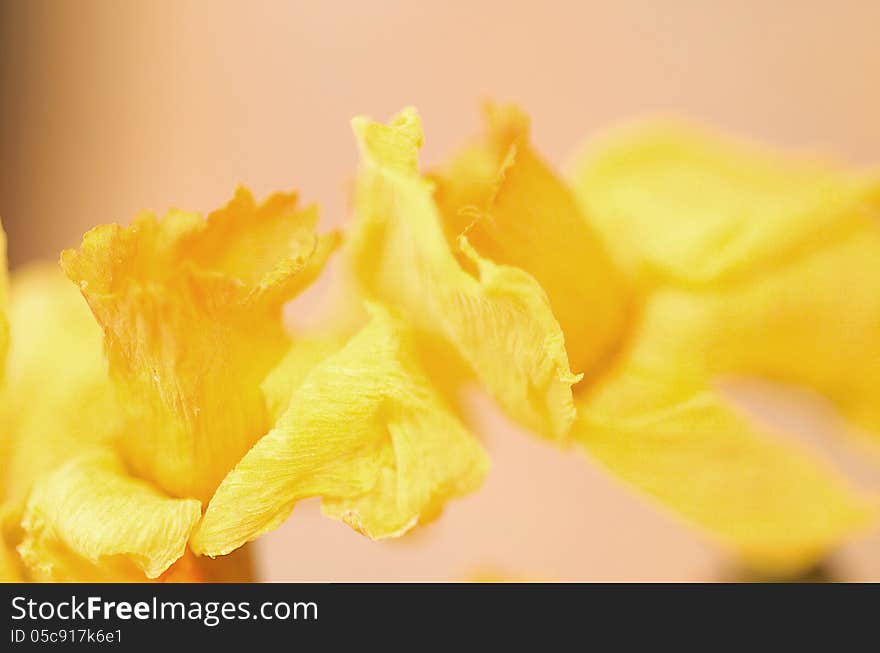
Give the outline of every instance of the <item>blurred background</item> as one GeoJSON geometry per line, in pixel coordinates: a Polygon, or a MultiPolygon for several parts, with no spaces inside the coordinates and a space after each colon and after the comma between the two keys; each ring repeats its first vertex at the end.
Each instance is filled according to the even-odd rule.
{"type": "MultiPolygon", "coordinates": [[[[777,145],[819,147],[857,163],[880,163],[880,3],[870,0],[739,1],[645,0],[558,2],[372,0],[368,2],[4,0],[0,5],[0,207],[13,267],[77,244],[83,232],[97,223],[125,222],[142,209],[210,209],[225,203],[239,182],[259,193],[292,188],[321,206],[325,226],[342,224],[357,157],[348,124],[356,113],[385,118],[408,103],[418,106],[426,127],[425,162],[436,162],[478,129],[480,102],[490,98],[521,103],[532,116],[535,145],[554,163],[563,163],[581,141],[615,121],[655,112],[678,114],[777,145]]],[[[618,485],[580,455],[552,450],[506,422],[480,398],[474,403],[494,464],[483,491],[450,505],[440,521],[394,543],[373,543],[319,514],[316,502],[302,503],[283,527],[258,543],[262,576],[269,580],[458,580],[481,576],[552,580],[714,580],[736,574],[719,550],[618,485]]],[[[867,465],[836,445],[842,426],[830,408],[788,389],[749,385],[732,389],[745,407],[830,456],[861,485],[880,490],[880,465],[867,465]]],[[[844,548],[833,560],[834,575],[845,580],[880,580],[880,534],[874,532],[844,548]]]]}

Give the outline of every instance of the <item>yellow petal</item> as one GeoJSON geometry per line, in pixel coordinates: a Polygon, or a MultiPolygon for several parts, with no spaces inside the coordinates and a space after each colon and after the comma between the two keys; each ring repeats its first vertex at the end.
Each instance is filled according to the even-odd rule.
{"type": "Polygon", "coordinates": [[[794,444],[740,416],[710,388],[719,375],[754,376],[803,385],[823,393],[864,426],[880,431],[877,391],[880,380],[880,225],[875,221],[880,200],[879,178],[818,161],[775,154],[677,125],[659,124],[618,132],[598,142],[581,160],[573,180],[585,213],[612,245],[617,257],[639,281],[644,303],[631,325],[628,342],[602,380],[584,390],[574,436],[615,473],[732,547],[750,564],[770,572],[793,571],[813,563],[877,513],[829,467],[794,444]]]}
{"type": "MultiPolygon", "coordinates": [[[[487,471],[487,459],[477,443],[452,414],[435,406],[419,406],[426,398],[415,397],[413,406],[404,408],[392,415],[387,424],[389,444],[384,450],[376,485],[367,492],[355,497],[329,497],[321,504],[325,514],[343,521],[356,530],[374,539],[396,537],[403,534],[419,523],[429,522],[440,514],[447,500],[468,494],[478,489],[487,471]]],[[[428,385],[427,379],[419,379],[416,392],[423,391],[428,385]]]]}
{"type": "Polygon", "coordinates": [[[322,240],[315,235],[316,210],[297,208],[295,195],[274,195],[258,206],[248,191],[240,189],[228,206],[203,219],[197,215],[173,211],[160,221],[151,215],[138,216],[128,228],[108,224],[88,232],[79,251],[67,250],[61,259],[68,276],[77,282],[103,329],[110,371],[135,424],[123,440],[127,460],[137,472],[174,496],[192,496],[207,500],[224,475],[268,428],[269,422],[259,385],[290,344],[281,324],[281,305],[314,279],[336,242],[335,235],[322,240]]]}
{"type": "Polygon", "coordinates": [[[832,469],[799,447],[778,440],[778,436],[749,422],[709,392],[701,392],[657,412],[647,412],[640,418],[593,417],[587,412],[573,427],[573,436],[581,442],[588,453],[617,476],[726,545],[753,569],[775,573],[796,573],[818,562],[832,549],[867,526],[877,512],[832,469]]]}
{"type": "Polygon", "coordinates": [[[677,302],[661,326],[688,354],[687,363],[706,379],[724,374],[751,375],[804,385],[824,394],[853,419],[880,436],[880,328],[880,221],[880,176],[859,173],[812,160],[774,154],[678,126],[645,126],[609,137],[585,156],[576,181],[591,219],[640,267],[661,272],[661,283],[681,289],[664,300],[677,302]]]}
{"type": "MultiPolygon", "coordinates": [[[[289,408],[266,436],[259,440],[218,488],[192,540],[193,551],[211,556],[226,553],[278,526],[289,515],[297,501],[312,496],[323,496],[329,511],[373,537],[393,536],[434,515],[444,501],[476,487],[486,471],[486,460],[481,447],[448,411],[417,364],[409,334],[402,323],[375,307],[372,320],[339,351],[315,366],[289,396],[289,408]]],[[[295,352],[280,366],[299,378],[301,369],[295,352]]]]}
{"type": "Polygon", "coordinates": [[[880,264],[880,223],[868,218],[859,228],[835,241],[830,239],[822,247],[789,262],[775,271],[749,283],[703,293],[689,300],[699,303],[701,316],[691,343],[692,355],[703,361],[711,374],[751,375],[808,387],[825,395],[847,416],[869,431],[868,435],[880,442],[880,264]]]}
{"type": "Polygon", "coordinates": [[[309,373],[320,363],[340,350],[345,344],[345,338],[329,331],[319,334],[303,334],[297,337],[281,361],[266,377],[261,387],[274,425],[289,408],[292,394],[303,382],[309,373]]]}
{"type": "Polygon", "coordinates": [[[863,220],[864,209],[854,210],[880,198],[880,186],[868,176],[848,171],[828,161],[780,155],[674,123],[655,123],[616,131],[595,143],[578,159],[573,178],[574,187],[587,215],[608,240],[621,262],[646,279],[672,279],[681,283],[701,284],[759,274],[779,261],[798,255],[798,251],[819,245],[863,220]]]}
{"type": "Polygon", "coordinates": [[[170,499],[145,482],[132,478],[114,454],[104,451],[74,459],[37,483],[28,502],[22,523],[26,536],[19,548],[22,558],[29,569],[38,579],[60,581],[119,580],[141,577],[156,578],[184,554],[188,538],[200,516],[200,503],[193,499],[170,499]]]}
{"type": "Polygon", "coordinates": [[[0,419],[8,449],[4,456],[4,471],[0,493],[8,502],[23,503],[34,480],[88,447],[108,441],[119,432],[124,416],[115,398],[102,348],[102,334],[82,296],[64,275],[57,264],[34,264],[20,270],[12,277],[10,318],[12,339],[5,386],[0,396],[0,419]]]}
{"type": "Polygon", "coordinates": [[[565,343],[571,365],[576,371],[589,371],[602,364],[620,340],[628,314],[628,292],[624,278],[582,214],[572,193],[530,146],[528,118],[517,108],[488,105],[486,112],[486,133],[479,142],[463,150],[448,167],[433,176],[437,186],[435,196],[443,217],[448,239],[466,233],[468,241],[480,255],[497,263],[520,268],[529,273],[547,293],[553,312],[565,335],[565,343]]]}
{"type": "Polygon", "coordinates": [[[563,437],[575,415],[570,387],[580,378],[570,372],[562,330],[553,314],[546,293],[529,273],[516,267],[501,265],[479,255],[462,236],[457,244],[468,263],[464,270],[446,239],[439,212],[433,200],[431,184],[418,174],[418,149],[422,140],[421,123],[415,111],[407,108],[386,126],[360,117],[352,123],[361,149],[362,161],[355,198],[355,221],[348,247],[351,266],[361,292],[366,298],[384,303],[403,311],[419,331],[451,343],[508,413],[523,424],[552,437],[563,437]]]}
{"type": "MultiPolygon", "coordinates": [[[[713,359],[702,347],[707,342],[705,330],[720,327],[711,317],[703,294],[673,289],[656,293],[647,304],[631,344],[602,381],[579,398],[579,418],[571,432],[587,451],[616,475],[726,544],[753,567],[774,572],[794,572],[811,564],[865,525],[877,512],[831,468],[803,448],[742,417],[710,388],[713,359]]],[[[758,341],[725,343],[731,354],[760,346],[758,341]]],[[[740,303],[719,297],[719,303],[730,303],[734,312],[740,303]]]]}

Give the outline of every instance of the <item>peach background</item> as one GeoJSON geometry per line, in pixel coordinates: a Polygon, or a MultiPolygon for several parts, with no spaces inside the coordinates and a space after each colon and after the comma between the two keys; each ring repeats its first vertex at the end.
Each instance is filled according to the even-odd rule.
{"type": "MultiPolygon", "coordinates": [[[[12,263],[56,255],[95,223],[126,220],[142,208],[211,208],[224,202],[239,181],[259,192],[294,187],[322,206],[325,225],[341,223],[356,156],[347,122],[358,112],[384,118],[406,104],[418,105],[426,124],[425,160],[434,162],[477,128],[479,102],[489,97],[520,102],[532,113],[537,146],[553,161],[562,162],[580,140],[613,121],[654,111],[682,114],[778,144],[821,146],[860,162],[880,162],[880,3],[864,0],[762,2],[758,0],[723,2],[626,0],[621,2],[401,2],[198,2],[81,0],[4,3],[0,23],[2,118],[0,126],[0,212],[9,235],[12,263]]],[[[451,505],[439,522],[398,542],[375,544],[320,516],[313,501],[302,505],[282,528],[259,544],[263,574],[268,579],[460,579],[484,569],[526,578],[616,580],[699,580],[728,574],[721,552],[622,489],[579,455],[548,449],[506,423],[482,400],[475,401],[495,466],[482,492],[451,505]]],[[[832,445],[841,427],[827,408],[789,392],[749,386],[736,394],[767,419],[784,423],[845,465],[862,484],[880,489],[877,471],[832,445]]],[[[835,560],[841,577],[880,579],[880,535],[850,544],[835,560]]]]}

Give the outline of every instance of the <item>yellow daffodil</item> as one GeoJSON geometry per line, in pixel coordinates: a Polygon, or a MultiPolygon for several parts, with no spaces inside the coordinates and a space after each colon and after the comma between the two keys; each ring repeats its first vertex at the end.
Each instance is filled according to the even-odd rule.
{"type": "Polygon", "coordinates": [[[64,253],[63,264],[82,292],[56,269],[41,268],[16,275],[13,287],[11,317],[14,344],[2,406],[7,425],[4,532],[9,543],[4,560],[14,562],[15,576],[38,580],[182,580],[239,579],[247,573],[248,557],[237,555],[215,565],[198,562],[186,548],[201,515],[200,491],[230,470],[245,449],[267,429],[268,420],[259,384],[290,343],[280,327],[282,303],[314,279],[336,239],[313,236],[315,211],[297,211],[294,197],[277,195],[258,207],[243,189],[228,206],[205,219],[176,211],[161,220],[141,215],[128,229],[112,225],[95,229],[86,236],[81,251],[64,253]],[[238,365],[237,387],[226,367],[238,365]],[[219,376],[230,386],[217,386],[219,376]]]}
{"type": "Polygon", "coordinates": [[[570,387],[580,379],[570,371],[561,330],[546,295],[536,279],[519,268],[490,260],[471,245],[465,232],[447,240],[441,216],[433,197],[433,185],[418,173],[418,150],[422,141],[421,125],[415,110],[406,109],[387,126],[359,118],[353,122],[363,161],[355,196],[356,220],[351,229],[349,259],[361,295],[406,310],[407,318],[427,341],[439,339],[452,343],[456,351],[513,416],[550,437],[561,437],[569,428],[575,415],[570,387]]]}
{"type": "Polygon", "coordinates": [[[876,397],[880,379],[880,177],[851,171],[825,161],[778,155],[679,125],[645,125],[606,137],[581,157],[572,181],[586,215],[607,240],[638,289],[639,317],[630,327],[627,346],[601,381],[586,391],[575,436],[594,455],[621,476],[729,542],[755,567],[786,571],[809,565],[875,515],[875,506],[867,504],[828,469],[738,413],[712,386],[721,375],[755,376],[805,386],[826,396],[861,426],[880,434],[876,397]]]}
{"type": "Polygon", "coordinates": [[[204,218],[196,214],[173,211],[160,220],[149,214],[140,215],[128,228],[106,224],[87,233],[79,250],[63,252],[62,263],[68,275],[80,288],[104,333],[110,373],[132,418],[132,426],[122,442],[129,465],[171,495],[207,501],[224,476],[270,426],[259,384],[290,345],[281,323],[281,306],[311,282],[332,249],[333,238],[315,236],[316,210],[298,208],[296,195],[275,195],[259,206],[243,188],[226,207],[204,218]]]}
{"type": "Polygon", "coordinates": [[[878,427],[872,394],[880,368],[880,231],[876,222],[878,186],[874,179],[839,169],[769,155],[684,129],[656,128],[614,139],[585,155],[571,186],[558,177],[528,144],[528,121],[518,109],[488,109],[487,134],[428,179],[420,176],[416,159],[422,131],[416,113],[407,109],[385,126],[362,119],[354,123],[367,164],[357,196],[351,265],[362,289],[371,298],[397,306],[420,328],[448,341],[511,416],[542,435],[579,444],[613,472],[729,546],[753,566],[787,573],[809,564],[866,523],[874,509],[832,469],[801,446],[784,440],[741,415],[713,387],[717,376],[747,374],[806,384],[826,394],[863,425],[878,427]]]}
{"type": "Polygon", "coordinates": [[[327,329],[291,340],[282,326],[282,305],[316,278],[338,236],[315,236],[316,210],[298,208],[295,195],[276,195],[259,205],[242,188],[228,206],[206,217],[174,210],[162,219],[142,214],[128,227],[104,225],[87,233],[79,250],[63,252],[62,265],[75,284],[57,285],[57,276],[42,271],[13,303],[13,336],[21,329],[21,372],[11,374],[8,414],[17,435],[9,454],[14,466],[8,495],[22,503],[4,522],[18,557],[4,555],[3,564],[33,580],[230,580],[243,573],[233,551],[284,521],[298,499],[323,496],[325,512],[373,538],[395,537],[436,516],[446,500],[475,489],[486,472],[486,454],[449,409],[420,367],[408,326],[382,306],[367,306],[370,318],[355,332],[327,329]],[[42,397],[39,374],[68,359],[48,412],[21,410],[17,403],[42,397]],[[233,562],[204,563],[193,555],[224,556],[233,562]],[[36,456],[35,449],[50,446],[49,456],[36,456]],[[43,339],[52,349],[31,351],[43,339]],[[33,321],[45,331],[26,332],[33,321]],[[77,285],[94,317],[76,292],[77,285]]]}
{"type": "MultiPolygon", "coordinates": [[[[291,340],[282,325],[282,306],[315,279],[339,237],[315,235],[316,210],[299,208],[295,195],[276,194],[260,205],[242,188],[226,207],[206,217],[174,210],[161,219],[145,213],[127,227],[106,224],[87,233],[80,249],[63,252],[62,265],[73,284],[56,268],[37,267],[18,273],[13,283],[10,319],[13,343],[6,388],[0,398],[0,417],[4,418],[0,570],[5,580],[103,581],[122,580],[240,580],[247,572],[248,558],[232,552],[284,520],[300,498],[322,495],[326,512],[373,538],[394,537],[435,516],[446,500],[476,488],[486,471],[485,454],[429,382],[415,353],[410,327],[382,306],[367,306],[370,318],[356,330],[330,329],[291,340]],[[209,565],[193,554],[225,557],[209,565]]],[[[0,342],[4,353],[8,323],[2,311],[0,342]]]]}

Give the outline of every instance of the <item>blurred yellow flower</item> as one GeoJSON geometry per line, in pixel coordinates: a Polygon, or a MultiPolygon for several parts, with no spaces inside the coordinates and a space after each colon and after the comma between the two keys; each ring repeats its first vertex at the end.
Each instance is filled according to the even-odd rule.
{"type": "Polygon", "coordinates": [[[518,109],[488,107],[487,134],[426,180],[418,174],[417,155],[422,130],[414,110],[405,110],[386,126],[362,120],[355,122],[366,158],[380,162],[361,180],[351,265],[365,294],[398,307],[423,330],[447,339],[510,416],[544,436],[578,443],[615,473],[736,551],[750,565],[779,572],[809,565],[872,518],[876,510],[832,469],[798,444],[783,441],[738,413],[711,385],[718,375],[736,373],[804,383],[826,394],[861,424],[877,427],[875,394],[880,378],[880,228],[876,222],[878,186],[875,178],[767,154],[682,128],[650,128],[606,141],[583,157],[571,187],[544,164],[528,143],[528,121],[518,109]]]}
{"type": "Polygon", "coordinates": [[[574,436],[595,456],[616,473],[735,546],[749,564],[773,571],[794,571],[812,563],[876,515],[876,503],[868,504],[824,465],[739,414],[711,385],[721,375],[756,376],[805,386],[826,396],[847,416],[880,436],[877,390],[880,384],[880,176],[848,170],[828,162],[771,153],[677,124],[648,124],[607,135],[580,157],[572,182],[588,219],[605,238],[637,288],[638,317],[628,328],[627,345],[601,380],[584,392],[574,436]]]}

